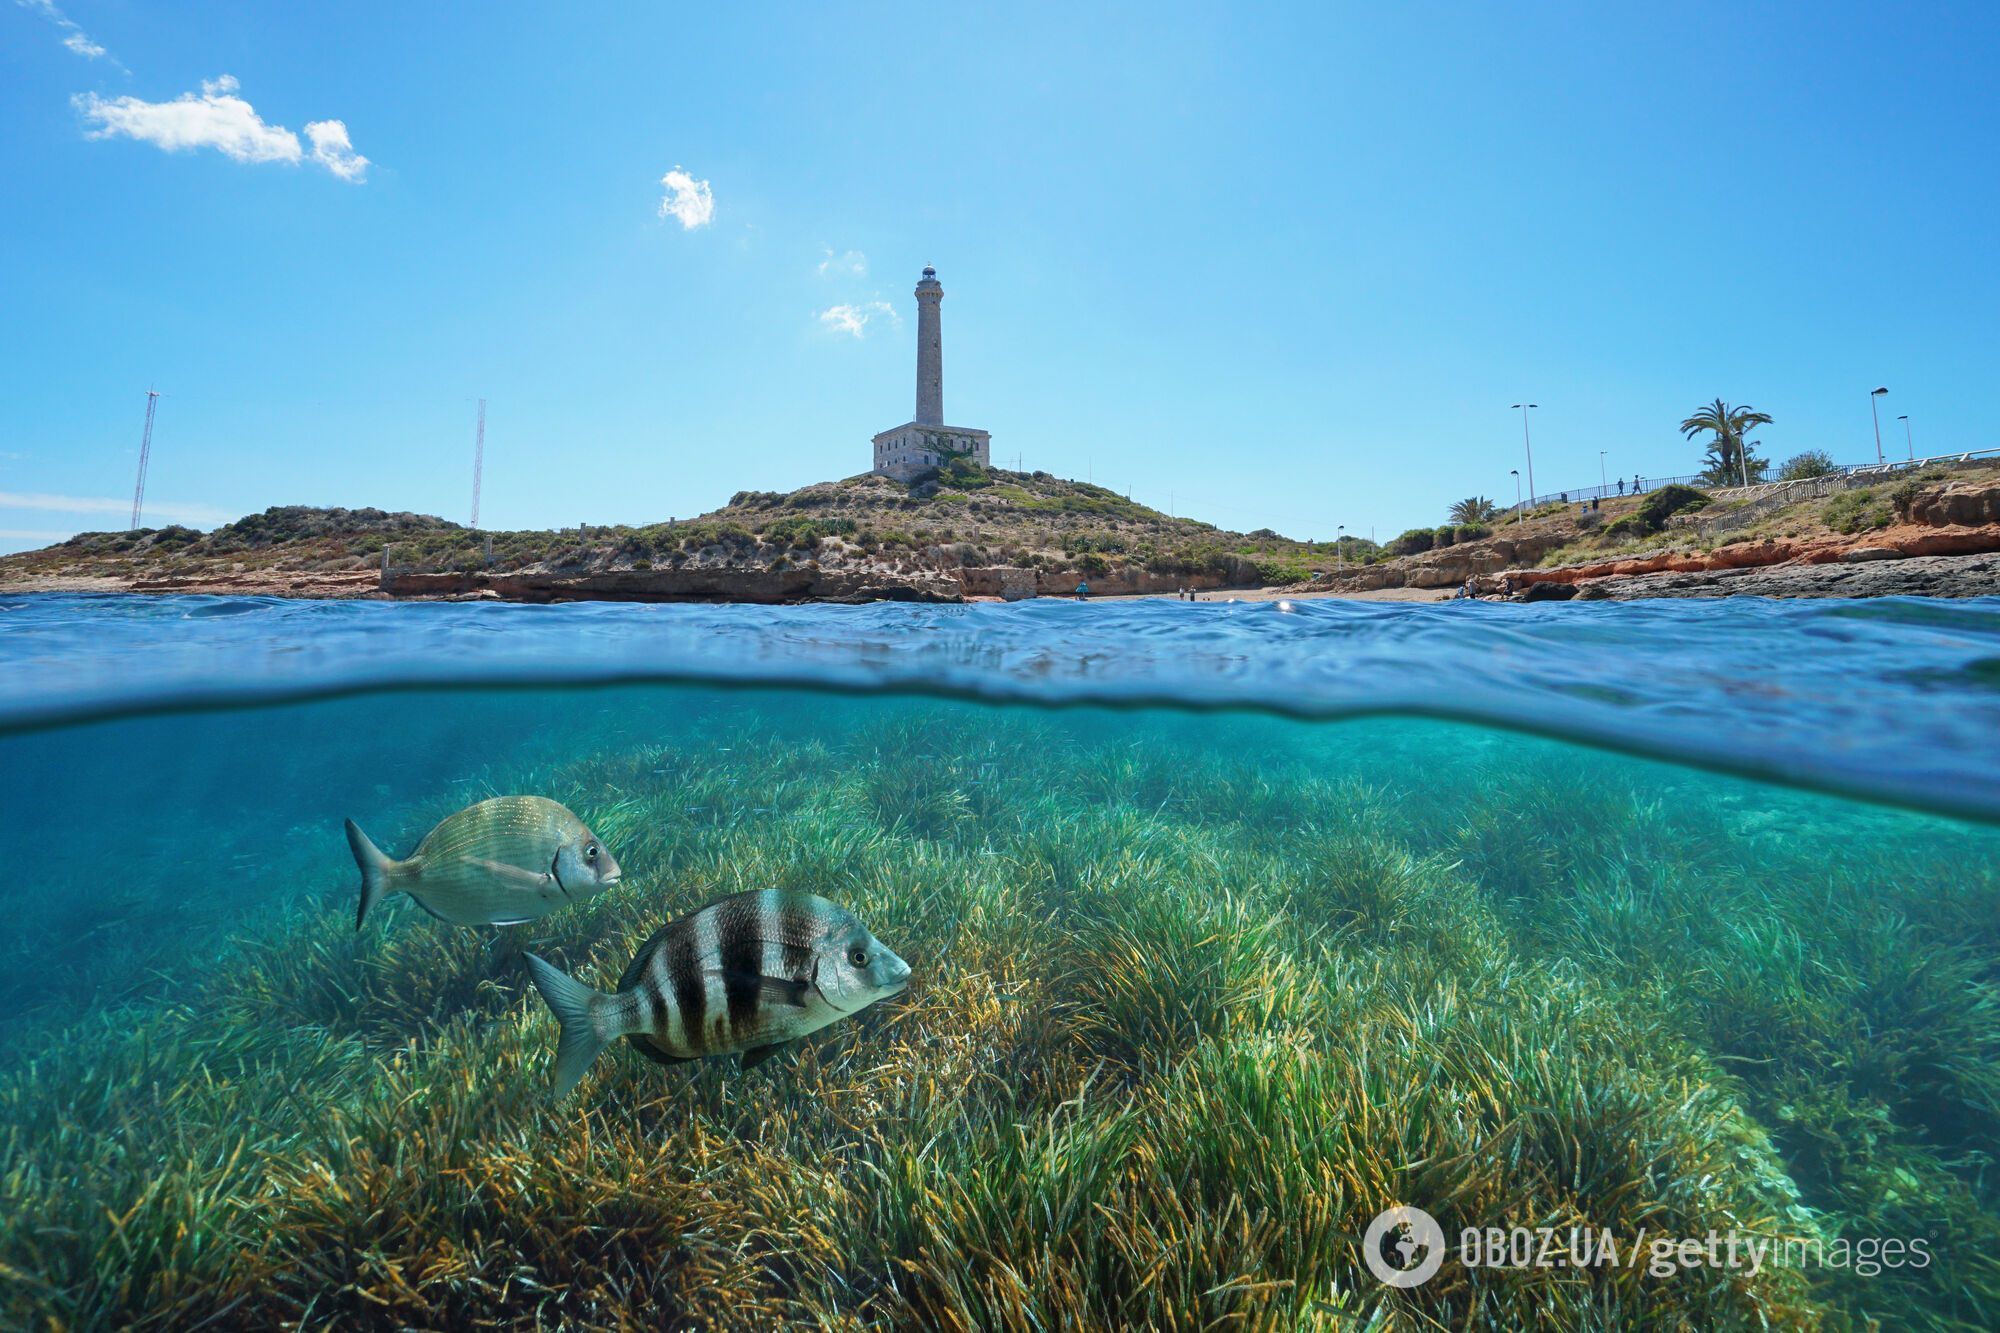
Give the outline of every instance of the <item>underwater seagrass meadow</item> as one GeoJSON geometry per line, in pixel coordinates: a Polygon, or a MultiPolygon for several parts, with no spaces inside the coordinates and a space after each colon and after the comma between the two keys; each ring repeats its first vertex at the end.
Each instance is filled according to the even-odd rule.
{"type": "Polygon", "coordinates": [[[1989,1328],[2000,1315],[2000,831],[1466,724],[1396,718],[1311,723],[1248,712],[1004,706],[925,697],[659,685],[386,691],[270,706],[146,714],[0,737],[10,875],[0,969],[0,1323],[9,1328],[1581,1328],[1989,1328]],[[525,979],[524,948],[607,990],[653,928],[724,893],[805,888],[849,908],[915,969],[912,988],[749,1072],[722,1058],[666,1070],[617,1044],[566,1101],[549,1094],[557,1025],[525,979]],[[555,797],[582,816],[623,864],[623,883],[591,900],[514,929],[451,928],[398,895],[355,931],[356,871],[340,827],[351,816],[397,854],[471,799],[524,791],[555,797]],[[1422,1206],[1444,1227],[1586,1227],[1631,1236],[1925,1237],[1923,1267],[1469,1268],[1454,1260],[1420,1288],[1386,1288],[1362,1265],[1361,1232],[1389,1204],[1422,1206]]]}

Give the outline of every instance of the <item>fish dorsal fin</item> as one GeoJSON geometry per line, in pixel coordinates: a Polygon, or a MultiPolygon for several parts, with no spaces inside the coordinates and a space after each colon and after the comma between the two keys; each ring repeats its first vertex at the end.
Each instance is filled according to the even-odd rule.
{"type": "Polygon", "coordinates": [[[780,1053],[789,1046],[791,1042],[778,1042],[751,1048],[742,1053],[740,1064],[741,1068],[746,1070],[754,1068],[780,1053]]]}
{"type": "Polygon", "coordinates": [[[721,970],[717,972],[726,985],[739,985],[756,988],[762,997],[770,1003],[805,1009],[808,984],[804,979],[781,979],[754,973],[721,970]]]}

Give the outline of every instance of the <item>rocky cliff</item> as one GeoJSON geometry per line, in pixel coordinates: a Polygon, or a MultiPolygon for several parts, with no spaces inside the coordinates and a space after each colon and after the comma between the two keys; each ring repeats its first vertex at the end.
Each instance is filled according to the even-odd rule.
{"type": "Polygon", "coordinates": [[[1477,577],[1474,588],[1482,594],[1526,600],[1619,599],[1654,596],[1838,596],[1917,595],[1965,597],[2000,593],[2000,481],[1972,480],[1905,488],[1894,497],[1895,522],[1884,528],[1798,538],[1766,537],[1735,542],[1710,549],[1667,549],[1634,556],[1546,568],[1512,568],[1477,577]]]}

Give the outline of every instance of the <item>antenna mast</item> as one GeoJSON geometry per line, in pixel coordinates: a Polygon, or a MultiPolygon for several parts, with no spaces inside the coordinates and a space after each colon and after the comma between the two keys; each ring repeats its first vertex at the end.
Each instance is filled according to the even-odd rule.
{"type": "Polygon", "coordinates": [[[486,411],[486,400],[482,397],[478,402],[473,483],[470,527],[476,530],[479,525],[480,496],[483,466],[483,446],[486,411]]]}
{"type": "Polygon", "coordinates": [[[140,525],[145,485],[150,453],[150,442],[154,424],[157,399],[160,395],[157,391],[148,387],[145,420],[130,526],[135,531],[140,525]]]}

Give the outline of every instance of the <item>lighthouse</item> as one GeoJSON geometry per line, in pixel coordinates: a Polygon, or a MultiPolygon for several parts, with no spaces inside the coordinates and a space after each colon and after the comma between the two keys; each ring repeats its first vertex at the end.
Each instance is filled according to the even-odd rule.
{"type": "Polygon", "coordinates": [[[873,436],[873,472],[899,480],[911,480],[959,455],[986,466],[990,460],[990,434],[984,430],[944,425],[943,409],[941,310],[943,290],[933,267],[925,266],[914,292],[918,306],[915,410],[913,420],[873,436]]]}
{"type": "Polygon", "coordinates": [[[942,391],[941,305],[944,292],[932,267],[926,265],[914,292],[918,305],[917,378],[915,416],[912,424],[938,426],[943,424],[942,391]]]}

